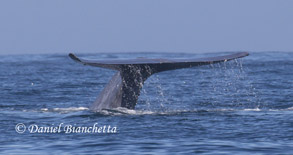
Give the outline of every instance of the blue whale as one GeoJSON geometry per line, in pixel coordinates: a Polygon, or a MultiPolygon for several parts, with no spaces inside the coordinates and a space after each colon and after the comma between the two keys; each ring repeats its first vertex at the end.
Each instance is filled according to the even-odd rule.
{"type": "Polygon", "coordinates": [[[137,103],[139,95],[145,81],[153,74],[165,71],[192,67],[206,65],[223,62],[247,56],[250,54],[246,52],[240,52],[234,54],[215,57],[200,58],[194,59],[151,59],[143,58],[123,60],[101,60],[95,61],[80,59],[70,52],[69,57],[75,61],[82,64],[96,67],[100,67],[110,69],[118,71],[117,72],[99,95],[94,103],[89,108],[94,111],[99,111],[103,109],[111,109],[119,107],[124,107],[130,109],[134,109],[137,103]]]}

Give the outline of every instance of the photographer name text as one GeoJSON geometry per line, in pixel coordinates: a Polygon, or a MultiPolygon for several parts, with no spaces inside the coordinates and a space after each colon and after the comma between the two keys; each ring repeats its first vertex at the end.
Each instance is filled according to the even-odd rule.
{"type": "Polygon", "coordinates": [[[52,124],[52,126],[43,126],[35,124],[32,124],[27,127],[22,123],[18,123],[15,127],[16,132],[19,133],[23,133],[27,131],[28,132],[33,134],[36,133],[60,133],[70,134],[75,133],[83,133],[87,134],[94,133],[117,133],[117,128],[116,126],[104,125],[99,126],[99,124],[97,123],[95,123],[91,126],[77,126],[75,123],[74,125],[61,123],[57,125],[52,124]]]}

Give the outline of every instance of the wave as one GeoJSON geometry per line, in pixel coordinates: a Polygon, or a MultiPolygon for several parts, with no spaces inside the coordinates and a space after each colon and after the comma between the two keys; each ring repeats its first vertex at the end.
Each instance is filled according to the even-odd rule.
{"type": "Polygon", "coordinates": [[[243,111],[263,111],[257,107],[257,108],[250,109],[252,108],[248,109],[243,109],[243,111]]]}
{"type": "Polygon", "coordinates": [[[158,113],[155,111],[143,110],[139,110],[129,109],[121,107],[117,107],[119,108],[108,109],[104,109],[96,113],[99,113],[107,115],[114,115],[112,114],[117,115],[125,114],[132,115],[149,115],[158,113]]]}
{"type": "Polygon", "coordinates": [[[254,108],[246,109],[235,109],[231,108],[215,109],[198,109],[186,110],[182,109],[174,110],[166,110],[162,111],[158,110],[133,110],[125,108],[119,107],[120,108],[108,109],[104,109],[101,111],[95,113],[97,113],[105,115],[170,115],[186,113],[195,113],[214,112],[242,112],[240,111],[247,112],[257,112],[276,111],[293,111],[293,107],[282,109],[262,109],[258,107],[254,108]]]}
{"type": "Polygon", "coordinates": [[[69,107],[67,108],[51,108],[53,109],[43,108],[40,110],[43,112],[57,112],[66,113],[73,112],[82,111],[89,110],[89,108],[85,107],[69,107]]]}
{"type": "MultiPolygon", "coordinates": [[[[94,112],[93,112],[87,107],[69,107],[65,108],[48,108],[34,109],[32,110],[24,109],[20,111],[25,112],[37,112],[46,113],[50,112],[55,113],[69,113],[83,111],[89,111],[93,114],[110,115],[174,115],[184,113],[194,113],[215,112],[242,112],[240,111],[247,112],[252,112],[281,111],[293,111],[293,107],[286,108],[282,109],[271,109],[263,108],[263,109],[258,107],[254,108],[239,109],[231,108],[222,108],[202,109],[176,109],[162,110],[158,109],[154,110],[129,109],[121,107],[110,109],[104,109],[100,111],[94,112]]],[[[18,111],[13,108],[9,110],[7,111],[18,111]]]]}

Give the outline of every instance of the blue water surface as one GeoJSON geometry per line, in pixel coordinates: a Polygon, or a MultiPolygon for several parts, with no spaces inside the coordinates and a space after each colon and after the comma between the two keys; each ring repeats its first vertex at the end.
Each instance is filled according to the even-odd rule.
{"type": "MultiPolygon", "coordinates": [[[[85,66],[75,63],[66,54],[30,55],[4,55],[0,57],[0,150],[1,154],[14,154],[18,153],[35,154],[57,154],[61,153],[74,154],[86,153],[93,154],[119,154],[123,153],[144,154],[173,154],[177,153],[194,154],[198,153],[219,154],[293,154],[293,53],[281,52],[262,52],[258,53],[251,53],[248,57],[218,64],[164,72],[153,75],[146,81],[135,110],[128,110],[123,108],[93,112],[87,109],[115,73],[115,71],[100,68],[85,66]],[[67,125],[78,127],[91,127],[95,124],[100,127],[115,127],[116,133],[109,132],[93,133],[67,133],[63,131],[55,133],[29,132],[29,126],[34,125],[41,127],[56,127],[61,125],[63,129],[67,125]],[[16,127],[19,122],[26,126],[24,133],[17,133],[18,129],[23,130],[24,126],[16,127]]],[[[118,54],[79,54],[78,56],[89,59],[117,59],[143,57],[154,58],[193,58],[230,54],[228,53],[189,54],[179,53],[122,53],[118,54]]]]}

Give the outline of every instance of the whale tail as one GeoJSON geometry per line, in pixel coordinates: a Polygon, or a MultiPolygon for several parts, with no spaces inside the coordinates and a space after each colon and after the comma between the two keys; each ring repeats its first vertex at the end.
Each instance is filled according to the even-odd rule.
{"type": "Polygon", "coordinates": [[[110,69],[118,71],[117,72],[103,90],[97,98],[95,102],[91,106],[92,111],[98,111],[104,109],[110,109],[120,107],[124,107],[130,109],[134,109],[138,99],[140,92],[145,80],[153,74],[164,71],[186,68],[205,65],[217,63],[232,60],[238,58],[244,57],[250,55],[246,52],[237,53],[223,56],[194,59],[150,59],[142,58],[138,59],[118,60],[105,60],[95,61],[80,59],[70,52],[69,57],[75,61],[82,64],[96,67],[100,67],[110,69]]]}

